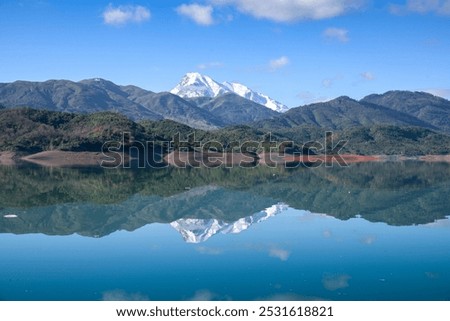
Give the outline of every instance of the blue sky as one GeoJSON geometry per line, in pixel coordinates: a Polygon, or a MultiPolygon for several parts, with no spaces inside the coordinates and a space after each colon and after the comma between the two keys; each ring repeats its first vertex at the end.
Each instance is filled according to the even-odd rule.
{"type": "Polygon", "coordinates": [[[122,85],[133,84],[155,92],[171,90],[186,72],[197,71],[220,81],[237,81],[274,98],[291,107],[344,95],[359,99],[370,93],[381,93],[394,89],[427,91],[450,99],[450,0],[402,0],[382,1],[360,0],[259,0],[135,1],[76,1],[0,0],[0,81],[66,79],[77,81],[88,78],[101,77],[122,85]]]}

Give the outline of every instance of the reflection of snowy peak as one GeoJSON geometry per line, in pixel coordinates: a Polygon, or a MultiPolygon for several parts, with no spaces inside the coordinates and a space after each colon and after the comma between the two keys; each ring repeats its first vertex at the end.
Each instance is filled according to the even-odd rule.
{"type": "Polygon", "coordinates": [[[205,241],[214,235],[220,232],[224,234],[237,234],[247,229],[252,225],[263,221],[282,212],[288,208],[288,206],[284,204],[276,204],[262,211],[247,217],[242,218],[234,222],[227,222],[215,219],[180,219],[171,223],[171,226],[177,230],[183,237],[186,242],[191,243],[200,243],[205,241]]]}
{"type": "Polygon", "coordinates": [[[278,112],[284,112],[288,110],[288,107],[264,94],[262,94],[252,90],[246,86],[239,83],[229,82],[219,83],[207,76],[192,72],[185,75],[177,86],[170,91],[170,92],[183,98],[209,97],[214,98],[230,92],[278,112]]]}

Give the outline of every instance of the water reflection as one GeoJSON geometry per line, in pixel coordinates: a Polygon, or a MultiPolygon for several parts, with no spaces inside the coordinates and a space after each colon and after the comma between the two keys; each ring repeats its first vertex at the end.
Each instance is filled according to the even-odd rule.
{"type": "Polygon", "coordinates": [[[121,170],[61,169],[0,167],[0,179],[2,183],[0,197],[0,233],[24,234],[29,233],[42,233],[50,235],[67,235],[75,233],[86,236],[104,236],[119,230],[132,231],[151,223],[170,223],[181,231],[186,240],[194,242],[205,239],[220,230],[244,228],[246,224],[265,216],[268,209],[277,204],[285,204],[293,208],[330,215],[343,220],[358,216],[373,222],[384,222],[391,225],[403,225],[426,224],[450,215],[450,165],[443,163],[431,164],[415,162],[401,163],[376,163],[356,164],[348,168],[326,168],[286,170],[282,168],[272,169],[263,167],[251,169],[170,169],[133,171],[121,170]],[[196,226],[210,226],[204,236],[188,230],[196,226]]]}
{"type": "Polygon", "coordinates": [[[287,206],[283,204],[276,204],[253,215],[241,218],[233,222],[227,222],[223,220],[211,219],[180,219],[169,224],[178,231],[186,242],[191,243],[199,243],[204,242],[217,233],[228,234],[236,234],[248,229],[251,225],[265,221],[269,218],[279,214],[283,211],[287,210],[287,206]]]}
{"type": "Polygon", "coordinates": [[[450,169],[448,164],[406,163],[388,163],[356,164],[348,168],[326,168],[285,170],[281,168],[227,169],[170,169],[135,171],[80,169],[56,169],[0,167],[0,300],[300,300],[450,300],[450,201],[450,169]]]}

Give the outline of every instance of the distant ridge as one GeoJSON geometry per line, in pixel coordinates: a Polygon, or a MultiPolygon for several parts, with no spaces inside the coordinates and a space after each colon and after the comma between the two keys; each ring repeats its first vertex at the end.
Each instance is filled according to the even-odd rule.
{"type": "Polygon", "coordinates": [[[242,124],[269,118],[276,117],[277,113],[261,105],[236,95],[219,96],[217,101],[200,102],[182,98],[169,92],[156,93],[131,85],[123,86],[117,85],[110,81],[99,78],[95,78],[75,82],[67,80],[52,80],[41,82],[18,81],[11,83],[0,83],[0,105],[6,108],[27,107],[46,110],[81,113],[90,113],[107,111],[118,112],[133,120],[156,120],[169,119],[198,129],[211,130],[230,125],[242,124]]]}
{"type": "Polygon", "coordinates": [[[267,128],[293,128],[297,126],[305,125],[336,130],[345,129],[358,126],[388,125],[401,126],[413,126],[446,132],[450,132],[450,101],[422,92],[392,91],[381,95],[370,95],[358,101],[346,96],[342,96],[326,102],[312,104],[293,108],[273,119],[259,121],[253,126],[267,128]]]}
{"type": "Polygon", "coordinates": [[[30,107],[35,109],[86,114],[105,111],[119,113],[135,121],[168,119],[198,129],[213,130],[232,125],[246,125],[260,129],[275,131],[282,129],[294,129],[299,126],[311,126],[324,129],[341,130],[361,126],[367,127],[380,125],[401,126],[411,126],[450,133],[450,101],[424,92],[392,91],[382,94],[370,95],[358,101],[344,96],[325,102],[306,105],[290,109],[284,113],[280,113],[247,98],[229,91],[229,86],[244,94],[247,87],[240,87],[235,84],[219,84],[210,78],[193,73],[190,78],[183,81],[178,93],[192,97],[184,98],[169,92],[157,93],[131,85],[121,86],[100,78],[89,79],[76,82],[65,80],[50,80],[43,82],[18,81],[10,83],[0,83],[0,108],[30,107]]]}

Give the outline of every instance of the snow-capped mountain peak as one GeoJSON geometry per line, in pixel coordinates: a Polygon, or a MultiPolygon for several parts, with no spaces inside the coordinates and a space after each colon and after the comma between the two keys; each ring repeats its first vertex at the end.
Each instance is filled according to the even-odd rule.
{"type": "Polygon", "coordinates": [[[170,92],[183,98],[208,97],[214,98],[227,93],[233,93],[278,112],[284,112],[288,110],[288,107],[281,103],[276,101],[264,94],[262,94],[252,90],[246,86],[242,84],[234,82],[227,82],[219,83],[207,76],[194,72],[186,74],[178,85],[170,91],[170,92]]]}
{"type": "Polygon", "coordinates": [[[200,74],[198,73],[192,72],[186,74],[178,85],[170,91],[170,92],[183,98],[208,97],[216,97],[227,92],[228,92],[227,88],[213,80],[212,78],[200,74]]]}

